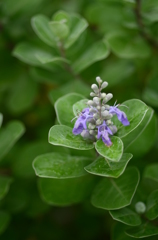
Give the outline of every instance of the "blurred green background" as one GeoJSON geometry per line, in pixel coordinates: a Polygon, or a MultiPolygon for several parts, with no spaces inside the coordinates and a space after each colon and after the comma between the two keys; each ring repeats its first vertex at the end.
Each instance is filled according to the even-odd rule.
{"type": "Polygon", "coordinates": [[[106,211],[94,208],[90,203],[90,196],[81,203],[66,207],[58,207],[52,206],[42,200],[37,184],[37,178],[32,167],[32,162],[37,155],[57,150],[47,142],[48,132],[51,126],[57,122],[54,109],[54,101],[64,94],[71,92],[80,93],[88,97],[90,90],[90,85],[95,81],[95,77],[99,76],[109,83],[108,92],[112,92],[114,96],[113,103],[117,99],[119,103],[131,98],[141,99],[155,110],[155,115],[146,129],[130,147],[130,152],[134,154],[131,165],[136,165],[142,173],[147,164],[157,161],[158,146],[157,141],[158,80],[158,70],[157,66],[158,58],[158,0],[144,0],[140,1],[130,0],[85,0],[75,1],[28,0],[1,0],[0,5],[0,110],[3,115],[3,123],[0,132],[0,175],[8,178],[0,180],[1,184],[5,186],[2,193],[3,197],[0,202],[0,240],[57,240],[61,239],[92,240],[112,239],[117,240],[129,239],[118,234],[122,226],[118,227],[106,211]],[[38,37],[31,26],[31,18],[38,14],[43,14],[49,18],[60,9],[70,13],[79,13],[89,24],[86,30],[82,32],[74,44],[65,53],[69,63],[60,62],[38,63],[33,54],[37,47],[48,53],[62,53],[57,49],[53,49],[38,37]],[[18,121],[19,132],[9,132],[14,119],[18,121]],[[105,49],[97,45],[100,40],[105,44],[105,49]],[[3,151],[7,145],[7,152],[3,151]],[[113,236],[111,233],[114,228],[113,236]]]}

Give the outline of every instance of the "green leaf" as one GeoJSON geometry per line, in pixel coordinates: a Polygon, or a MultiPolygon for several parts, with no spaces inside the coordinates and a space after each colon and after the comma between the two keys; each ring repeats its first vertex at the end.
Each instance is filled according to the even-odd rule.
{"type": "Polygon", "coordinates": [[[112,50],[118,57],[123,58],[131,59],[134,58],[147,58],[149,55],[150,57],[151,52],[150,48],[143,39],[137,36],[138,37],[133,37],[129,35],[125,35],[116,33],[117,34],[112,34],[109,36],[108,36],[107,40],[112,50]]]}
{"type": "Polygon", "coordinates": [[[39,188],[41,195],[42,199],[48,203],[49,204],[57,206],[66,206],[74,204],[82,201],[89,196],[95,183],[94,179],[89,175],[87,176],[80,177],[69,179],[52,179],[40,178],[38,184],[39,182],[39,188]]]}
{"type": "Polygon", "coordinates": [[[5,231],[9,224],[10,220],[10,216],[7,212],[1,211],[0,212],[0,234],[1,234],[5,231]]]}
{"type": "Polygon", "coordinates": [[[3,116],[0,112],[0,127],[1,127],[3,120],[3,116]]]}
{"type": "Polygon", "coordinates": [[[84,82],[80,81],[79,80],[74,82],[74,81],[74,80],[67,83],[62,85],[60,88],[50,91],[49,96],[51,102],[54,106],[54,102],[58,99],[64,95],[69,93],[73,93],[77,92],[78,94],[82,94],[84,96],[88,96],[89,94],[89,88],[84,82]]]}
{"type": "Polygon", "coordinates": [[[0,200],[5,197],[6,194],[8,193],[10,185],[12,181],[12,179],[8,177],[0,176],[0,200]]]}
{"type": "Polygon", "coordinates": [[[49,22],[49,25],[51,30],[53,34],[56,38],[57,41],[58,39],[61,40],[65,39],[68,35],[69,33],[69,29],[67,25],[64,23],[66,22],[60,21],[61,22],[57,21],[51,21],[53,22],[49,22]]]}
{"type": "Polygon", "coordinates": [[[66,40],[65,41],[64,45],[67,50],[79,37],[82,33],[87,27],[88,26],[88,22],[83,18],[80,15],[76,14],[71,14],[70,16],[71,20],[70,25],[71,23],[70,28],[70,32],[66,40]]]}
{"type": "Polygon", "coordinates": [[[129,227],[128,226],[123,224],[119,222],[116,222],[116,223],[113,228],[112,235],[112,240],[132,240],[134,239],[130,237],[125,234],[125,230],[129,227]]]}
{"type": "Polygon", "coordinates": [[[77,73],[81,72],[82,71],[91,65],[96,62],[104,59],[108,57],[109,53],[109,51],[108,47],[106,43],[102,41],[98,42],[93,45],[80,56],[72,65],[73,70],[77,73]]]}
{"type": "Polygon", "coordinates": [[[158,4],[157,0],[151,0],[149,1],[143,1],[142,4],[142,12],[143,18],[147,19],[150,23],[150,24],[158,21],[158,4]]]}
{"type": "Polygon", "coordinates": [[[151,164],[147,165],[147,166],[144,171],[144,177],[147,178],[151,179],[157,182],[158,182],[158,164],[156,163],[151,164]]]}
{"type": "Polygon", "coordinates": [[[106,177],[118,178],[121,174],[122,175],[125,170],[128,163],[132,157],[132,154],[128,153],[124,153],[122,156],[122,157],[119,162],[115,162],[109,161],[104,158],[100,157],[95,161],[93,162],[89,165],[85,167],[85,170],[90,173],[96,175],[106,177]]]}
{"type": "Polygon", "coordinates": [[[156,235],[158,235],[158,227],[156,227],[150,224],[151,223],[146,223],[144,224],[143,224],[137,227],[131,228],[127,230],[126,231],[125,233],[130,236],[136,238],[141,238],[148,237],[156,235]]]}
{"type": "Polygon", "coordinates": [[[158,217],[158,190],[154,191],[148,196],[147,202],[147,206],[146,215],[149,220],[153,220],[158,217]]]}
{"type": "Polygon", "coordinates": [[[83,96],[79,94],[74,93],[70,93],[58,99],[55,103],[55,109],[57,117],[58,122],[61,124],[66,125],[68,126],[73,127],[74,123],[70,121],[74,118],[73,108],[73,104],[82,99],[83,99],[83,96]]]}
{"type": "Polygon", "coordinates": [[[115,115],[113,118],[114,122],[118,129],[117,135],[121,138],[125,137],[127,135],[133,131],[133,130],[137,128],[144,118],[146,113],[147,113],[148,109],[149,109],[147,105],[141,101],[137,99],[132,99],[124,102],[121,104],[127,106],[127,107],[120,106],[119,109],[125,112],[130,123],[130,125],[128,126],[123,126],[121,122],[120,123],[115,115]]]}
{"type": "Polygon", "coordinates": [[[72,128],[62,125],[56,125],[52,127],[49,132],[49,143],[53,144],[54,145],[65,146],[65,147],[77,149],[82,150],[88,150],[93,148],[94,147],[93,143],[88,142],[84,140],[83,139],[80,135],[75,136],[72,132],[72,128]]]}
{"type": "Polygon", "coordinates": [[[114,179],[106,178],[101,180],[99,184],[95,187],[92,197],[91,201],[94,206],[100,208],[107,210],[114,210],[122,208],[126,206],[130,205],[131,202],[137,188],[139,181],[139,173],[137,169],[135,168],[130,168],[125,171],[123,175],[121,175],[118,179],[114,179]]]}
{"type": "Polygon", "coordinates": [[[112,161],[117,162],[121,159],[123,152],[123,143],[121,139],[115,136],[113,136],[111,137],[112,145],[109,147],[104,144],[104,143],[101,139],[96,142],[95,147],[97,151],[100,155],[104,157],[108,160],[112,161]]]}
{"type": "Polygon", "coordinates": [[[69,178],[79,177],[87,174],[85,170],[84,171],[84,167],[90,163],[91,163],[91,160],[87,158],[78,156],[72,156],[67,154],[61,153],[47,153],[49,154],[44,154],[37,157],[35,159],[33,163],[33,167],[37,176],[41,177],[62,179],[69,178]]]}
{"type": "Polygon", "coordinates": [[[73,111],[75,116],[78,116],[78,114],[80,111],[81,113],[84,108],[87,108],[87,103],[88,99],[84,99],[82,100],[81,100],[77,102],[73,105],[73,111]]]}
{"type": "MultiPolygon", "coordinates": [[[[122,142],[123,140],[125,150],[129,147],[134,144],[134,145],[137,149],[135,142],[136,140],[136,143],[138,138],[140,138],[142,139],[141,135],[142,136],[144,131],[151,121],[154,112],[153,109],[149,108],[149,109],[145,115],[145,116],[142,121],[137,128],[136,128],[129,134],[122,138],[122,142]]],[[[138,149],[137,150],[138,152],[138,149]]]]}
{"type": "Polygon", "coordinates": [[[8,124],[5,128],[0,129],[0,160],[7,154],[12,147],[23,134],[25,132],[25,128],[23,124],[21,122],[17,121],[13,121],[9,123],[8,124]]]}
{"type": "Polygon", "coordinates": [[[124,208],[117,210],[110,211],[110,215],[111,215],[113,219],[123,223],[127,225],[133,226],[137,226],[141,224],[141,219],[139,215],[130,209],[126,207],[127,208],[124,208]]]}
{"type": "Polygon", "coordinates": [[[61,56],[56,56],[51,53],[52,52],[45,51],[45,50],[28,43],[22,42],[24,43],[19,43],[15,48],[13,52],[13,56],[17,57],[20,60],[26,63],[35,66],[39,66],[48,69],[52,69],[52,65],[48,65],[50,64],[59,61],[67,61],[66,59],[59,57],[61,56]]]}
{"type": "Polygon", "coordinates": [[[38,37],[43,41],[50,46],[54,47],[56,45],[55,36],[51,30],[49,23],[49,19],[46,16],[42,15],[38,15],[34,16],[31,20],[31,23],[34,30],[38,37]]]}

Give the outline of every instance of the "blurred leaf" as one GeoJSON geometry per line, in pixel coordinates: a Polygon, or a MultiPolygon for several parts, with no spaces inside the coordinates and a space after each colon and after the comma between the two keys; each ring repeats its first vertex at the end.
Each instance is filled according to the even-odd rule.
{"type": "Polygon", "coordinates": [[[68,35],[69,33],[69,29],[67,25],[66,25],[64,21],[59,21],[61,22],[57,21],[52,21],[48,23],[50,24],[49,25],[51,30],[53,34],[56,38],[58,41],[65,39],[68,35]]]}
{"type": "Polygon", "coordinates": [[[53,178],[62,179],[78,177],[83,176],[87,174],[85,170],[84,171],[84,167],[90,163],[91,163],[91,160],[87,158],[78,156],[72,156],[67,154],[61,153],[49,153],[47,154],[41,155],[35,158],[33,163],[33,167],[37,176],[47,178],[53,178]]]}
{"type": "Polygon", "coordinates": [[[153,220],[158,217],[158,199],[157,201],[158,197],[158,190],[154,191],[148,196],[147,202],[147,206],[146,215],[149,220],[153,220]]]}
{"type": "Polygon", "coordinates": [[[132,237],[126,235],[125,232],[126,228],[127,230],[127,225],[125,225],[121,223],[117,222],[114,226],[112,233],[112,240],[131,240],[134,238],[130,238],[132,237]]]}
{"type": "Polygon", "coordinates": [[[64,95],[69,93],[73,93],[77,92],[77,93],[82,95],[84,96],[88,96],[89,94],[89,87],[83,82],[78,80],[76,81],[70,81],[67,83],[62,85],[60,88],[52,90],[51,92],[50,90],[49,97],[51,102],[54,106],[54,103],[58,98],[63,96],[64,95]]]}
{"type": "Polygon", "coordinates": [[[5,197],[6,194],[8,193],[10,185],[12,181],[12,179],[8,177],[2,176],[0,176],[0,200],[5,197]]]}
{"type": "Polygon", "coordinates": [[[141,5],[142,11],[142,13],[143,17],[147,19],[148,21],[153,22],[157,22],[158,20],[158,4],[157,0],[152,0],[148,1],[142,1],[142,7],[141,5]]]}
{"type": "Polygon", "coordinates": [[[119,162],[115,162],[109,161],[104,158],[100,157],[89,165],[85,167],[85,170],[90,173],[96,175],[106,177],[118,178],[121,174],[122,175],[125,170],[128,163],[132,157],[132,154],[128,153],[124,153],[121,158],[119,162]]]}
{"type": "Polygon", "coordinates": [[[146,223],[141,225],[137,227],[131,228],[127,230],[126,231],[125,233],[130,236],[136,238],[142,238],[151,236],[158,235],[158,228],[154,226],[147,222],[146,223]]]}
{"type": "Polygon", "coordinates": [[[72,127],[75,124],[70,121],[74,118],[73,108],[73,104],[80,100],[84,98],[82,95],[75,93],[70,93],[58,99],[55,103],[55,109],[57,117],[59,123],[65,125],[72,127]]]}
{"type": "Polygon", "coordinates": [[[107,40],[112,50],[118,57],[123,58],[131,59],[134,58],[146,58],[150,56],[151,52],[150,48],[143,39],[137,36],[138,37],[133,38],[129,35],[130,36],[119,34],[112,34],[107,37],[107,40]]]}
{"type": "Polygon", "coordinates": [[[0,234],[1,234],[5,231],[9,224],[10,220],[10,216],[7,212],[1,211],[0,212],[0,234]]]}
{"type": "Polygon", "coordinates": [[[50,46],[54,47],[56,44],[55,37],[52,31],[51,30],[51,26],[50,28],[49,21],[50,21],[46,16],[42,15],[38,15],[34,16],[31,20],[31,23],[33,28],[35,32],[42,41],[43,41],[50,46]]]}
{"type": "Polygon", "coordinates": [[[91,191],[94,186],[94,179],[92,176],[88,175],[88,176],[79,177],[70,179],[52,179],[40,178],[38,184],[39,182],[39,188],[41,195],[42,199],[48,203],[49,204],[57,206],[66,206],[74,204],[82,201],[88,197],[91,191]]]}
{"type": "Polygon", "coordinates": [[[127,208],[124,208],[117,210],[110,211],[110,214],[114,220],[121,222],[127,225],[133,226],[137,226],[141,224],[141,219],[139,215],[130,209],[126,207],[127,208]]]}
{"type": "Polygon", "coordinates": [[[77,102],[73,105],[73,111],[75,116],[78,116],[78,114],[80,111],[81,113],[83,109],[87,108],[87,103],[88,99],[85,99],[81,100],[77,102]]]}
{"type": "Polygon", "coordinates": [[[30,108],[34,103],[37,93],[37,84],[28,76],[22,76],[15,82],[13,87],[11,88],[9,93],[7,105],[10,111],[16,114],[18,114],[30,108]]]}
{"type": "Polygon", "coordinates": [[[1,127],[3,120],[3,116],[0,112],[0,127],[1,127]]]}
{"type": "Polygon", "coordinates": [[[157,182],[158,182],[158,164],[156,163],[151,164],[147,165],[147,166],[144,171],[144,177],[147,178],[151,179],[157,182]]]}
{"type": "Polygon", "coordinates": [[[77,73],[81,72],[82,71],[91,65],[96,62],[104,59],[108,57],[109,53],[108,45],[107,45],[105,41],[100,41],[94,44],[95,45],[90,46],[90,48],[85,51],[72,65],[73,70],[77,73]]]}
{"type": "Polygon", "coordinates": [[[80,135],[76,136],[72,133],[72,128],[68,127],[69,126],[60,125],[56,125],[52,127],[49,132],[49,136],[48,138],[50,143],[54,145],[64,146],[70,148],[72,148],[80,150],[88,150],[93,148],[94,147],[93,143],[88,142],[84,140],[83,139],[80,135]]]}
{"type": "Polygon", "coordinates": [[[139,181],[139,173],[137,169],[135,168],[130,168],[125,171],[123,175],[122,175],[117,179],[105,178],[101,180],[94,190],[91,201],[94,206],[100,208],[107,210],[113,210],[122,208],[126,206],[130,205],[131,202],[137,188],[139,181]]]}
{"type": "Polygon", "coordinates": [[[125,137],[127,135],[131,132],[136,128],[137,128],[144,118],[146,113],[148,110],[149,109],[147,105],[141,101],[137,99],[130,99],[132,100],[128,100],[122,103],[121,105],[125,105],[127,107],[122,106],[122,108],[120,105],[119,109],[123,111],[127,116],[128,120],[130,123],[130,125],[128,126],[123,126],[121,122],[118,121],[116,116],[115,115],[113,119],[115,122],[116,127],[117,125],[118,130],[117,135],[121,138],[125,137]]]}
{"type": "Polygon", "coordinates": [[[121,139],[115,136],[113,136],[111,137],[112,145],[110,147],[105,145],[103,141],[101,140],[103,139],[98,140],[95,145],[95,147],[97,151],[100,155],[104,157],[108,160],[112,161],[117,162],[121,159],[123,152],[123,143],[121,139]]]}
{"type": "Polygon", "coordinates": [[[25,128],[23,124],[19,121],[13,121],[9,123],[8,124],[5,128],[0,129],[0,160],[7,154],[12,147],[23,134],[25,132],[25,128]]]}
{"type": "MultiPolygon", "coordinates": [[[[138,138],[142,138],[142,136],[141,136],[146,128],[150,122],[153,116],[154,111],[152,110],[154,109],[149,108],[149,109],[145,115],[145,116],[142,121],[137,128],[133,129],[135,130],[131,132],[131,133],[126,136],[122,138],[122,142],[123,140],[125,150],[131,145],[137,146],[136,145],[135,142],[138,138]]],[[[136,146],[138,153],[139,151],[136,146]]]]}

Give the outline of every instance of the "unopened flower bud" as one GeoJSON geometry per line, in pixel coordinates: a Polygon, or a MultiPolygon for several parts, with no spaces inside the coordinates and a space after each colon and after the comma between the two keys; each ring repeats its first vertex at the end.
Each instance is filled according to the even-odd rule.
{"type": "Polygon", "coordinates": [[[102,123],[100,119],[99,118],[96,122],[97,125],[100,125],[102,123]]]}
{"type": "Polygon", "coordinates": [[[106,124],[109,125],[113,124],[112,123],[112,121],[111,120],[107,120],[106,124]]]}
{"type": "Polygon", "coordinates": [[[113,94],[109,93],[106,95],[107,101],[108,101],[112,99],[113,98],[113,94]]]}
{"type": "Polygon", "coordinates": [[[110,109],[110,106],[106,104],[105,106],[104,104],[105,109],[108,110],[110,109]]]}
{"type": "Polygon", "coordinates": [[[98,76],[97,78],[96,76],[96,80],[99,85],[102,83],[102,79],[98,76]]]}
{"type": "Polygon", "coordinates": [[[96,84],[92,84],[91,87],[95,93],[98,93],[99,91],[98,86],[96,84]]]}
{"type": "Polygon", "coordinates": [[[97,109],[100,110],[102,108],[99,106],[97,106],[97,109]]]}
{"type": "Polygon", "coordinates": [[[95,132],[94,130],[90,130],[89,132],[92,136],[95,132]]]}
{"type": "Polygon", "coordinates": [[[106,96],[106,93],[101,93],[101,97],[103,100],[106,96]]]}
{"type": "Polygon", "coordinates": [[[104,111],[105,110],[105,106],[102,106],[101,109],[101,111],[104,111]]]}
{"type": "Polygon", "coordinates": [[[83,130],[81,134],[82,137],[85,138],[89,138],[89,131],[87,130],[83,130]]]}
{"type": "Polygon", "coordinates": [[[101,86],[102,89],[106,88],[108,86],[108,82],[104,81],[101,86]]]}
{"type": "Polygon", "coordinates": [[[95,97],[97,95],[93,92],[91,92],[90,95],[91,97],[95,97]]]}
{"type": "Polygon", "coordinates": [[[104,118],[105,117],[109,115],[109,111],[105,110],[106,111],[101,112],[101,114],[104,118]]]}
{"type": "Polygon", "coordinates": [[[145,213],[146,209],[146,205],[142,202],[137,202],[135,205],[135,209],[137,213],[141,214],[145,213]]]}
{"type": "Polygon", "coordinates": [[[105,118],[107,119],[105,120],[108,120],[112,118],[114,116],[112,114],[108,114],[105,118]]]}
{"type": "Polygon", "coordinates": [[[96,119],[98,116],[97,112],[96,114],[95,112],[93,115],[93,119],[94,117],[96,119]]]}
{"type": "Polygon", "coordinates": [[[95,129],[95,125],[91,123],[89,123],[88,128],[92,130],[95,129]]]}
{"type": "MultiPolygon", "coordinates": [[[[114,135],[117,131],[117,127],[114,125],[112,125],[108,127],[111,129],[111,130],[114,135]]],[[[108,119],[108,121],[109,121],[109,120],[108,119]]]]}
{"type": "Polygon", "coordinates": [[[88,100],[87,104],[91,106],[95,105],[93,104],[95,103],[91,100],[88,100]]]}
{"type": "Polygon", "coordinates": [[[93,100],[94,103],[98,104],[100,100],[100,98],[96,97],[94,97],[93,100]]]}

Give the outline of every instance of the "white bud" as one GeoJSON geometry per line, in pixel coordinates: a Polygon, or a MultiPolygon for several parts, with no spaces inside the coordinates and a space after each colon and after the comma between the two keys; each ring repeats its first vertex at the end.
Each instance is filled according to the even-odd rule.
{"type": "Polygon", "coordinates": [[[113,94],[109,93],[108,93],[106,97],[107,101],[111,100],[113,98],[113,94]]]}
{"type": "Polygon", "coordinates": [[[100,102],[100,98],[96,97],[94,97],[93,100],[94,103],[98,104],[100,102]]]}
{"type": "Polygon", "coordinates": [[[97,109],[100,110],[102,108],[99,106],[97,106],[97,109]]]}
{"type": "Polygon", "coordinates": [[[96,96],[97,95],[93,92],[91,92],[90,95],[92,97],[96,96]]]}
{"type": "Polygon", "coordinates": [[[104,81],[101,86],[102,89],[106,88],[108,86],[108,82],[104,81]]]}
{"type": "Polygon", "coordinates": [[[96,76],[96,80],[99,85],[102,83],[102,79],[98,76],[97,78],[96,76]]]}
{"type": "Polygon", "coordinates": [[[95,112],[93,115],[93,118],[97,118],[98,116],[97,112],[96,114],[95,112]]]}
{"type": "Polygon", "coordinates": [[[106,124],[107,122],[107,125],[111,125],[112,123],[112,121],[111,120],[107,120],[106,124]]]}
{"type": "Polygon", "coordinates": [[[101,111],[104,111],[105,110],[105,106],[102,106],[101,109],[101,111]]]}
{"type": "Polygon", "coordinates": [[[89,111],[91,113],[95,113],[96,111],[96,109],[92,108],[90,108],[89,111]]]}
{"type": "Polygon", "coordinates": [[[106,93],[101,93],[101,97],[103,100],[106,96],[106,93]]]}
{"type": "Polygon", "coordinates": [[[89,131],[85,130],[83,130],[81,134],[82,137],[84,138],[88,138],[89,136],[89,131]]]}
{"type": "Polygon", "coordinates": [[[93,104],[95,103],[91,100],[88,100],[87,104],[91,106],[95,105],[93,104]]]}
{"type": "Polygon", "coordinates": [[[105,109],[108,110],[110,109],[110,106],[108,105],[104,105],[105,109]]]}
{"type": "Polygon", "coordinates": [[[141,214],[145,213],[146,209],[146,205],[142,202],[137,202],[135,205],[135,209],[137,213],[141,214]]]}
{"type": "Polygon", "coordinates": [[[105,111],[101,112],[102,116],[105,117],[109,115],[109,113],[106,109],[105,111]]]}
{"type": "Polygon", "coordinates": [[[100,125],[102,123],[100,119],[99,118],[96,122],[97,125],[100,125]]]}
{"type": "Polygon", "coordinates": [[[96,94],[99,90],[97,85],[96,84],[92,84],[91,87],[96,94]]]}
{"type": "Polygon", "coordinates": [[[90,130],[89,132],[92,136],[95,132],[94,130],[90,130]]]}
{"type": "Polygon", "coordinates": [[[93,130],[94,128],[95,130],[95,125],[91,123],[89,123],[88,128],[93,130]]]}
{"type": "Polygon", "coordinates": [[[110,114],[105,117],[107,121],[108,120],[111,119],[113,116],[114,115],[110,114]]]}

